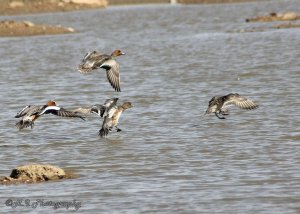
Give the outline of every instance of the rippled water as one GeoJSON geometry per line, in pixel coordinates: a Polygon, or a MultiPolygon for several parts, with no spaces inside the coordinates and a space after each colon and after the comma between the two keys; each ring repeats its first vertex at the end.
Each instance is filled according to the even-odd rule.
{"type": "MultiPolygon", "coordinates": [[[[3,204],[8,198],[23,197],[30,200],[41,199],[56,201],[80,201],[82,206],[78,211],[96,213],[295,213],[300,213],[300,194],[299,149],[300,135],[299,124],[300,44],[299,29],[268,30],[254,33],[234,33],[238,30],[261,25],[257,23],[244,23],[245,18],[273,11],[285,11],[299,8],[300,1],[272,1],[219,5],[157,5],[113,7],[106,9],[65,13],[18,16],[14,18],[74,27],[80,32],[71,35],[0,38],[0,73],[1,89],[0,93],[1,113],[0,175],[8,175],[13,167],[29,163],[53,164],[72,171],[79,175],[78,179],[32,185],[0,186],[0,212],[17,211],[53,212],[52,208],[33,208],[20,207],[13,209],[3,204]],[[135,107],[125,112],[120,121],[122,132],[109,134],[108,139],[102,139],[97,136],[101,123],[98,117],[91,117],[85,122],[78,119],[66,119],[48,115],[38,120],[33,130],[18,131],[14,126],[16,120],[13,116],[26,104],[43,104],[50,99],[54,99],[62,106],[68,109],[102,102],[106,99],[115,96],[119,97],[121,101],[132,101],[135,107]],[[118,59],[121,66],[121,93],[114,92],[107,81],[103,70],[86,76],[81,74],[74,69],[85,53],[94,49],[109,53],[117,47],[127,53],[118,59]],[[260,104],[260,108],[253,111],[244,111],[233,109],[226,120],[220,120],[213,115],[201,118],[211,97],[231,92],[237,92],[250,98],[260,104]]],[[[261,23],[267,27],[274,23],[261,23]]],[[[60,207],[59,212],[66,211],[60,207]]]]}

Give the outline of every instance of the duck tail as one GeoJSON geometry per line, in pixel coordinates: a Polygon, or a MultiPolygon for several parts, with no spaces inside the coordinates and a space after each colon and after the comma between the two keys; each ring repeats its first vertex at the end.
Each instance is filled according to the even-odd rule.
{"type": "Polygon", "coordinates": [[[99,136],[102,137],[102,138],[107,136],[109,132],[109,129],[103,128],[102,127],[100,131],[99,129],[99,136]]]}
{"type": "Polygon", "coordinates": [[[27,121],[29,120],[23,121],[25,120],[21,120],[14,125],[20,130],[23,130],[21,129],[26,128],[30,126],[31,128],[31,130],[34,126],[34,122],[32,121],[27,121]]]}

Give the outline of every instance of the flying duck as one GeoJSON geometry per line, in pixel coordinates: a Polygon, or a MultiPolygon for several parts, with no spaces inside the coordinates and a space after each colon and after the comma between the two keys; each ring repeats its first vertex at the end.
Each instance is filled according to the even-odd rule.
{"type": "Polygon", "coordinates": [[[120,50],[115,50],[112,54],[108,55],[109,54],[103,54],[96,51],[88,52],[84,57],[81,62],[78,66],[78,71],[81,73],[88,73],[94,71],[99,68],[102,68],[106,70],[106,72],[107,78],[109,82],[114,89],[119,92],[121,91],[120,84],[120,80],[119,63],[114,59],[118,56],[126,54],[124,53],[120,50]]]}
{"type": "Polygon", "coordinates": [[[57,105],[55,101],[51,100],[44,105],[39,106],[35,105],[28,105],[21,110],[21,111],[16,114],[15,118],[22,118],[21,120],[16,123],[16,127],[20,130],[24,128],[31,127],[31,130],[34,126],[34,121],[38,119],[42,115],[51,113],[52,114],[63,117],[78,117],[84,120],[84,117],[81,116],[73,112],[67,110],[58,106],[57,105]]]}
{"type": "Polygon", "coordinates": [[[112,131],[115,127],[117,132],[121,131],[121,130],[118,126],[119,119],[122,113],[126,110],[133,107],[132,103],[130,102],[124,102],[123,105],[120,105],[118,106],[115,104],[109,107],[106,111],[108,113],[104,116],[104,120],[102,126],[102,127],[99,132],[99,134],[101,137],[105,137],[108,135],[109,131],[112,131]]]}
{"type": "Polygon", "coordinates": [[[220,119],[227,119],[223,116],[228,115],[229,115],[228,111],[228,107],[232,106],[233,105],[238,107],[241,109],[250,110],[258,108],[258,105],[252,101],[243,96],[240,95],[236,93],[235,94],[231,93],[230,94],[223,96],[214,96],[209,102],[208,108],[207,109],[204,115],[208,114],[213,113],[220,119]]]}

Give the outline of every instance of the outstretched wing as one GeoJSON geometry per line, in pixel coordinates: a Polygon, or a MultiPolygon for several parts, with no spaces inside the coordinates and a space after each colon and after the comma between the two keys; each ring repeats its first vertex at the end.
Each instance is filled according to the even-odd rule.
{"type": "Polygon", "coordinates": [[[100,117],[103,117],[103,115],[106,109],[106,107],[102,105],[97,104],[93,106],[92,105],[91,112],[98,114],[100,117]]]}
{"type": "Polygon", "coordinates": [[[80,107],[73,110],[71,111],[77,114],[88,115],[90,115],[92,113],[91,110],[92,106],[89,106],[85,107],[80,107]]]}
{"type": "Polygon", "coordinates": [[[119,98],[110,98],[112,99],[107,99],[104,103],[103,105],[107,108],[109,108],[117,103],[117,102],[119,98]]]}
{"type": "Polygon", "coordinates": [[[101,117],[102,117],[105,111],[106,107],[102,106],[104,105],[95,104],[95,105],[87,107],[81,107],[71,111],[77,114],[85,115],[89,115],[93,113],[97,114],[101,117]]]}
{"type": "Polygon", "coordinates": [[[112,59],[108,60],[107,60],[99,67],[106,70],[107,77],[109,82],[114,89],[119,92],[121,91],[120,86],[120,77],[119,68],[119,64],[116,60],[112,59]]]}
{"type": "Polygon", "coordinates": [[[69,111],[65,109],[58,106],[49,106],[45,108],[39,115],[48,114],[50,113],[58,116],[65,117],[78,117],[84,120],[86,120],[82,116],[75,113],[71,111],[69,111]]]}
{"type": "Polygon", "coordinates": [[[16,114],[15,118],[19,118],[25,116],[33,106],[29,105],[26,106],[20,111],[16,114]]]}
{"type": "Polygon", "coordinates": [[[229,106],[234,105],[242,109],[250,110],[253,109],[258,108],[258,105],[252,101],[243,96],[242,96],[238,94],[230,94],[225,97],[225,101],[223,106],[222,109],[226,110],[229,106]]]}
{"type": "Polygon", "coordinates": [[[29,116],[32,115],[37,114],[39,113],[41,108],[43,107],[41,106],[32,105],[28,105],[21,110],[21,111],[16,114],[15,118],[18,118],[23,117],[27,115],[29,116]]]}

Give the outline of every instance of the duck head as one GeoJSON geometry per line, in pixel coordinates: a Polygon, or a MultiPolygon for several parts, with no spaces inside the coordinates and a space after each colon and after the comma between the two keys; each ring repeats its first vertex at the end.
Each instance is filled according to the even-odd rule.
{"type": "Polygon", "coordinates": [[[125,110],[133,107],[133,104],[130,102],[124,102],[122,106],[123,109],[125,110]]]}
{"type": "Polygon", "coordinates": [[[51,100],[49,100],[46,105],[49,106],[57,106],[57,103],[55,101],[51,100]]]}
{"type": "Polygon", "coordinates": [[[121,55],[125,55],[125,53],[118,49],[114,51],[111,55],[111,56],[116,57],[121,55]]]}

